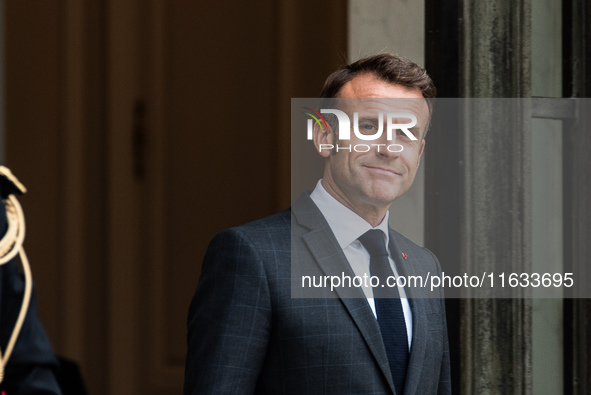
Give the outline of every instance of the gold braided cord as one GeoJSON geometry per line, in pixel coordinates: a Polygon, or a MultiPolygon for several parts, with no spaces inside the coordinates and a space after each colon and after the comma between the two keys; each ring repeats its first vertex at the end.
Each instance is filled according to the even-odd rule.
{"type": "Polygon", "coordinates": [[[24,215],[21,207],[16,198],[11,194],[4,202],[7,211],[8,229],[4,237],[0,242],[0,265],[7,263],[19,253],[25,281],[25,289],[19,314],[5,351],[3,354],[0,349],[0,384],[4,378],[4,369],[11,355],[23,325],[30,302],[32,291],[32,276],[30,266],[26,255],[23,246],[25,235],[25,224],[24,215]]]}
{"type": "Polygon", "coordinates": [[[8,225],[6,233],[0,242],[0,265],[3,265],[13,259],[18,253],[23,244],[25,236],[25,230],[24,215],[21,207],[14,195],[10,195],[4,202],[6,208],[6,212],[8,225]]]}

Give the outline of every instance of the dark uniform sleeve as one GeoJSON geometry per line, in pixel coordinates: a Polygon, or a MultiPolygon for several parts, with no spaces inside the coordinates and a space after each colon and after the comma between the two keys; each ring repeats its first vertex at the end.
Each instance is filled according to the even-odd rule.
{"type": "MultiPolygon", "coordinates": [[[[33,292],[24,323],[11,355],[4,369],[4,378],[0,386],[0,392],[4,391],[7,395],[44,394],[61,394],[55,375],[58,364],[48,338],[38,318],[36,300],[33,292]]],[[[0,347],[3,357],[21,308],[25,287],[24,277],[18,265],[18,258],[14,258],[0,267],[0,347]]],[[[0,193],[3,199],[10,193],[14,193],[14,186],[4,175],[0,175],[0,193]]],[[[0,236],[4,237],[7,229],[7,220],[4,202],[0,206],[0,236]]]]}

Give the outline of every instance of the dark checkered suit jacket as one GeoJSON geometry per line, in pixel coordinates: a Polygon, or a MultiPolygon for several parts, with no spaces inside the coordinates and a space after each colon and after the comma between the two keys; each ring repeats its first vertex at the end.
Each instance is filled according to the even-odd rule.
{"type": "MultiPolygon", "coordinates": [[[[207,251],[199,284],[190,308],[188,322],[188,350],[185,379],[185,394],[391,394],[395,392],[378,324],[363,294],[333,294],[325,298],[291,298],[291,249],[298,251],[294,259],[315,262],[305,273],[315,275],[354,275],[332,232],[318,209],[306,193],[291,209],[253,223],[223,231],[214,238],[207,251]]],[[[409,300],[413,314],[413,339],[404,394],[451,394],[447,332],[443,298],[414,298],[409,300]]],[[[396,265],[403,275],[437,273],[441,270],[435,255],[391,230],[390,235],[392,256],[401,256],[400,250],[407,254],[407,259],[396,265]]]]}

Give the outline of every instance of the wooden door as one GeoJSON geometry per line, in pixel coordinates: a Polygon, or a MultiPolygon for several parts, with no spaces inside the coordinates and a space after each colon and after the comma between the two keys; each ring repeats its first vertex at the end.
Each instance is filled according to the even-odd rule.
{"type": "Polygon", "coordinates": [[[203,2],[188,0],[117,0],[80,2],[76,0],[21,2],[6,3],[7,38],[7,161],[31,191],[23,201],[31,229],[26,245],[33,265],[43,321],[58,353],[79,361],[90,393],[143,394],[178,394],[182,392],[186,337],[186,311],[199,277],[201,261],[210,238],[221,229],[268,215],[289,206],[290,138],[290,97],[318,96],[324,78],[346,59],[346,2],[335,0],[319,5],[311,1],[203,2]]]}

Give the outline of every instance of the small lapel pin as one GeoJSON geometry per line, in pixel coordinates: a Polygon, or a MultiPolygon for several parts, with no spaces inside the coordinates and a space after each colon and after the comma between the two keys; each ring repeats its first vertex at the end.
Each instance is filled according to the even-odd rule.
{"type": "Polygon", "coordinates": [[[407,259],[408,255],[407,254],[403,252],[402,255],[405,260],[407,259]]]}

